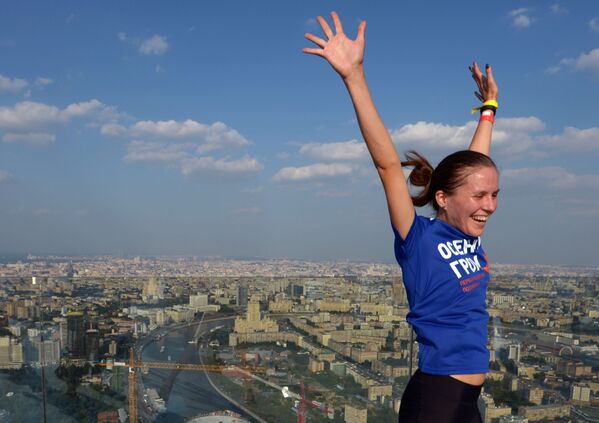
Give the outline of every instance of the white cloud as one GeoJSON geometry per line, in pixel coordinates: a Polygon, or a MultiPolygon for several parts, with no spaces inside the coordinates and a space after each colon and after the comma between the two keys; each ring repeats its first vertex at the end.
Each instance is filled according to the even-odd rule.
{"type": "Polygon", "coordinates": [[[108,110],[108,107],[104,105],[96,99],[91,99],[93,100],[78,103],[74,103],[69,105],[61,112],[67,120],[74,117],[79,117],[91,114],[96,112],[108,110]]]}
{"type": "Polygon", "coordinates": [[[588,71],[596,75],[599,75],[599,48],[593,50],[586,54],[582,53],[574,63],[577,70],[588,71]]]}
{"type": "Polygon", "coordinates": [[[532,116],[528,117],[504,118],[497,118],[495,128],[500,130],[511,131],[515,131],[536,132],[541,131],[545,129],[545,123],[537,117],[532,116]]]}
{"type": "Polygon", "coordinates": [[[52,134],[40,132],[28,132],[24,133],[7,133],[2,136],[2,141],[9,143],[18,143],[27,144],[35,146],[45,146],[51,144],[55,142],[56,136],[52,134]]]}
{"type": "Polygon", "coordinates": [[[26,80],[17,78],[10,78],[0,74],[0,93],[5,92],[10,92],[15,93],[20,91],[27,87],[28,84],[26,80]]]}
{"type": "Polygon", "coordinates": [[[346,176],[351,174],[353,170],[352,165],[341,163],[318,163],[307,166],[301,167],[286,167],[281,169],[273,176],[273,180],[278,181],[303,181],[317,179],[322,179],[341,176],[346,176]]]}
{"type": "Polygon", "coordinates": [[[560,5],[561,4],[556,3],[552,5],[551,4],[550,9],[553,14],[567,14],[569,13],[568,9],[565,8],[560,5]]]}
{"type": "Polygon", "coordinates": [[[166,37],[159,35],[155,35],[142,41],[139,48],[139,53],[146,55],[161,55],[167,52],[169,48],[169,45],[166,37]]]}
{"type": "Polygon", "coordinates": [[[113,136],[123,136],[127,134],[127,128],[119,124],[113,123],[109,123],[102,125],[100,131],[102,135],[113,136]]]}
{"type": "Polygon", "coordinates": [[[586,71],[598,77],[599,77],[599,48],[597,48],[592,50],[588,53],[581,53],[578,58],[565,58],[560,61],[560,65],[570,66],[576,70],[582,71],[586,71]]]}
{"type": "Polygon", "coordinates": [[[552,65],[554,66],[549,66],[546,70],[546,72],[553,75],[559,73],[561,69],[561,67],[557,65],[552,65]]]}
{"type": "Polygon", "coordinates": [[[300,154],[304,155],[317,160],[333,161],[344,160],[362,160],[368,158],[368,152],[365,143],[354,139],[352,140],[343,142],[321,143],[310,143],[302,145],[299,150],[300,154]]]}
{"type": "Polygon", "coordinates": [[[520,8],[518,9],[510,10],[509,15],[513,17],[524,14],[528,12],[528,9],[526,8],[520,8]]]}
{"type": "Polygon", "coordinates": [[[144,162],[161,163],[173,167],[179,168],[182,173],[187,176],[196,174],[219,175],[238,175],[255,173],[260,171],[264,168],[256,159],[246,155],[239,159],[234,160],[224,159],[219,159],[207,156],[202,157],[197,155],[197,149],[195,144],[189,142],[185,143],[172,143],[161,141],[149,141],[135,140],[128,144],[126,153],[122,159],[126,162],[144,162]]]}
{"type": "Polygon", "coordinates": [[[0,170],[0,183],[4,182],[10,179],[12,175],[7,171],[3,170],[0,170]]]}
{"type": "Polygon", "coordinates": [[[184,175],[203,174],[238,175],[255,173],[260,171],[264,168],[256,159],[249,156],[245,156],[236,160],[216,159],[212,157],[200,157],[186,158],[181,161],[181,170],[184,175]]]}
{"type": "Polygon", "coordinates": [[[127,147],[127,151],[123,159],[125,161],[129,162],[136,161],[159,162],[169,162],[174,163],[179,162],[190,155],[185,151],[189,146],[185,144],[170,144],[158,142],[148,142],[136,140],[129,143],[127,147]]]}
{"type": "Polygon", "coordinates": [[[120,41],[125,42],[127,39],[127,35],[126,33],[121,31],[117,33],[117,36],[120,41]]]}
{"type": "Polygon", "coordinates": [[[0,107],[0,130],[7,131],[2,138],[4,142],[20,142],[38,145],[47,145],[53,143],[55,139],[52,129],[59,125],[64,125],[75,119],[85,119],[97,122],[113,121],[122,116],[115,108],[104,104],[95,99],[88,101],[73,103],[63,109],[42,103],[29,101],[20,102],[11,107],[0,107]]]}
{"type": "Polygon", "coordinates": [[[512,25],[517,28],[520,29],[528,27],[532,22],[531,18],[528,15],[529,9],[525,8],[519,8],[509,12],[509,15],[512,19],[512,25]]]}
{"type": "Polygon", "coordinates": [[[212,124],[203,124],[193,120],[189,119],[184,121],[177,121],[173,120],[165,121],[138,121],[127,128],[119,124],[111,123],[102,126],[101,133],[105,135],[117,136],[148,137],[155,139],[168,140],[180,140],[191,141],[197,144],[198,153],[204,153],[208,151],[220,149],[228,147],[241,147],[249,145],[251,143],[237,131],[222,122],[216,122],[212,124]]]}
{"type": "Polygon", "coordinates": [[[418,149],[427,149],[466,148],[470,141],[477,123],[473,121],[460,126],[455,126],[439,123],[420,121],[413,124],[407,124],[398,129],[392,129],[390,133],[393,141],[399,144],[402,149],[408,146],[413,146],[418,149]]]}
{"type": "Polygon", "coordinates": [[[531,25],[531,20],[528,16],[524,15],[520,15],[515,17],[514,18],[512,23],[514,27],[519,28],[525,28],[531,25]]]}
{"type": "MultiPolygon", "coordinates": [[[[420,121],[414,124],[407,124],[398,129],[394,129],[390,131],[393,141],[403,148],[410,146],[419,150],[433,150],[462,149],[467,148],[472,138],[477,122],[471,121],[463,125],[455,126],[439,123],[420,121]]],[[[500,153],[510,154],[521,150],[530,145],[530,133],[543,130],[546,126],[541,120],[535,117],[522,117],[518,118],[497,118],[493,137],[493,145],[498,148],[500,153]]]]}
{"type": "Polygon", "coordinates": [[[27,130],[34,127],[44,126],[59,123],[63,123],[67,120],[64,112],[57,108],[57,107],[35,102],[26,101],[18,103],[13,107],[0,107],[0,129],[19,130],[27,130]]]}
{"type": "Polygon", "coordinates": [[[560,150],[572,152],[599,150],[599,127],[595,127],[582,129],[571,127],[566,127],[561,134],[553,135],[542,135],[538,137],[539,144],[543,147],[547,147],[556,150],[560,150]]]}
{"type": "Polygon", "coordinates": [[[114,119],[119,116],[115,108],[105,105],[97,100],[93,100],[71,104],[62,110],[56,107],[36,102],[26,101],[18,103],[13,107],[0,107],[0,129],[19,130],[23,129],[28,130],[32,128],[48,125],[63,123],[67,122],[74,118],[85,117],[92,117],[102,119],[114,119]]]}
{"type": "Polygon", "coordinates": [[[599,32],[599,19],[597,18],[593,18],[589,21],[589,25],[590,29],[596,32],[599,32]]]}
{"type": "Polygon", "coordinates": [[[52,79],[44,77],[38,77],[35,82],[34,85],[38,87],[43,87],[52,84],[54,81],[52,79]]]}

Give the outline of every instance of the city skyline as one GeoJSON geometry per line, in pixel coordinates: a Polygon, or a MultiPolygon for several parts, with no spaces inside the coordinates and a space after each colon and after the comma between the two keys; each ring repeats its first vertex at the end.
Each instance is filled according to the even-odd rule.
{"type": "Polygon", "coordinates": [[[467,66],[474,60],[493,65],[500,90],[493,154],[501,170],[499,206],[482,241],[492,263],[529,263],[596,266],[599,207],[599,177],[595,164],[599,147],[599,129],[591,103],[599,87],[599,6],[590,2],[525,3],[510,1],[471,11],[466,5],[425,2],[416,5],[384,3],[374,6],[351,2],[287,4],[199,4],[190,2],[118,5],[32,2],[11,5],[1,17],[0,51],[5,58],[0,68],[0,255],[13,254],[219,256],[393,263],[393,241],[382,189],[364,146],[343,84],[325,62],[300,53],[311,44],[302,37],[306,31],[322,35],[314,17],[337,10],[352,38],[361,19],[367,20],[365,67],[375,101],[400,153],[416,148],[435,163],[454,150],[466,147],[476,123],[469,109],[477,104],[467,66]]]}

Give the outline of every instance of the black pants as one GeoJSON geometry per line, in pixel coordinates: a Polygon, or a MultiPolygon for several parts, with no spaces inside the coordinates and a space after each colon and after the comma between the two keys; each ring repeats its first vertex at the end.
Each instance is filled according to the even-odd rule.
{"type": "Polygon", "coordinates": [[[399,423],[482,423],[482,419],[478,410],[477,401],[483,386],[476,386],[465,383],[449,376],[444,376],[427,374],[417,370],[409,381],[402,397],[399,414],[399,423]]]}

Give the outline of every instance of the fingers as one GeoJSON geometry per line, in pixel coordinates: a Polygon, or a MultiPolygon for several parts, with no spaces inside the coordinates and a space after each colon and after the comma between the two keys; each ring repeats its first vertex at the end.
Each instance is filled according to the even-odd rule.
{"type": "Polygon", "coordinates": [[[326,21],[321,15],[316,18],[328,39],[330,39],[334,37],[333,33],[331,29],[326,21]]]}
{"type": "Polygon", "coordinates": [[[473,78],[477,79],[482,81],[483,77],[483,75],[481,71],[476,62],[473,62],[473,64],[470,68],[471,72],[472,72],[473,78]]]}
{"type": "Polygon", "coordinates": [[[326,41],[318,37],[308,33],[307,33],[303,36],[307,39],[311,41],[317,45],[323,48],[325,47],[326,43],[326,41]]]}
{"type": "Polygon", "coordinates": [[[358,27],[357,36],[356,40],[362,42],[364,41],[364,37],[366,25],[366,21],[361,21],[358,27]]]}
{"type": "Polygon", "coordinates": [[[491,66],[487,64],[486,67],[486,73],[488,80],[494,84],[495,82],[492,71],[492,67],[491,66]]]}
{"type": "Polygon", "coordinates": [[[323,57],[324,57],[324,51],[323,49],[313,48],[304,48],[303,51],[304,53],[316,55],[323,57]]]}
{"type": "Polygon", "coordinates": [[[343,28],[340,20],[336,12],[332,10],[331,14],[334,24],[336,33],[338,34],[343,33],[343,28]]]}

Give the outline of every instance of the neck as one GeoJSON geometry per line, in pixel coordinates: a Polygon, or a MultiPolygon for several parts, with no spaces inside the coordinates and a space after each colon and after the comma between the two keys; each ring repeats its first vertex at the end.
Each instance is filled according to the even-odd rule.
{"type": "Polygon", "coordinates": [[[443,209],[439,209],[441,210],[437,211],[436,218],[440,220],[442,220],[448,223],[449,223],[447,216],[447,214],[443,209]]]}

